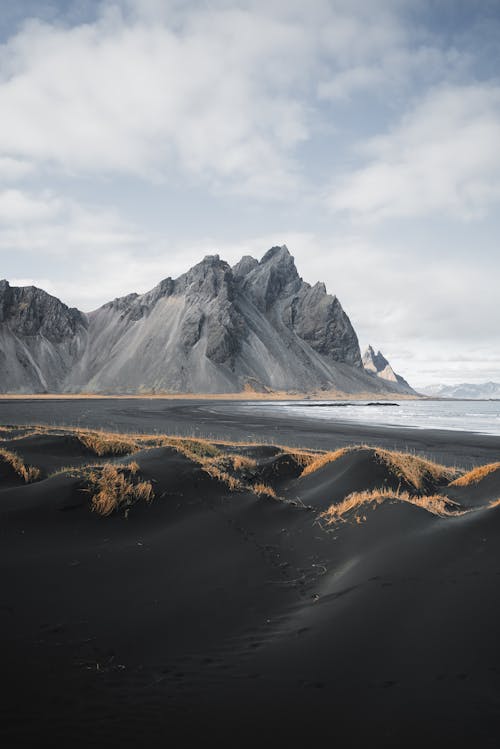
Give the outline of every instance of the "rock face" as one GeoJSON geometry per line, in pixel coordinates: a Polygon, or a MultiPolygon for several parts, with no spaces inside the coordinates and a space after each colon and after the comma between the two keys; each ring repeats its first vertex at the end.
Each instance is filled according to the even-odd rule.
{"type": "Polygon", "coordinates": [[[363,367],[356,333],[336,297],[328,294],[323,283],[312,286],[302,281],[286,246],[271,248],[260,261],[246,255],[232,268],[217,255],[209,256],[175,281],[168,277],[148,293],[123,296],[86,315],[34,287],[12,289],[6,281],[0,282],[0,391],[5,392],[201,392],[237,392],[246,388],[309,392],[321,389],[347,392],[403,392],[404,380],[374,377],[363,367]]]}
{"type": "Polygon", "coordinates": [[[74,308],[70,308],[44,291],[31,286],[20,288],[11,287],[5,279],[0,284],[0,389],[4,392],[34,392],[57,391],[63,387],[86,342],[87,334],[87,317],[74,308]]]}
{"type": "Polygon", "coordinates": [[[388,361],[383,355],[380,350],[376,353],[370,344],[363,355],[362,361],[364,369],[368,372],[373,374],[380,378],[397,385],[399,385],[402,391],[414,394],[415,392],[404,378],[395,373],[388,361]]]}

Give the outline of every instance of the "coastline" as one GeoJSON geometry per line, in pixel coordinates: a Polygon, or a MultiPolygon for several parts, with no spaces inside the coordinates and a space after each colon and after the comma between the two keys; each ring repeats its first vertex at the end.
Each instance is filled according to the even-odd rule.
{"type": "MultiPolygon", "coordinates": [[[[228,399],[185,398],[82,398],[72,397],[8,398],[0,397],[0,424],[42,424],[56,426],[75,426],[120,432],[161,432],[174,435],[203,437],[212,439],[263,443],[329,450],[356,444],[368,444],[394,450],[413,452],[449,465],[459,465],[465,468],[497,460],[500,453],[500,436],[464,431],[381,426],[341,420],[329,421],[288,414],[250,414],[241,407],[243,403],[228,399]]],[[[245,398],[250,404],[254,399],[245,398]]]]}

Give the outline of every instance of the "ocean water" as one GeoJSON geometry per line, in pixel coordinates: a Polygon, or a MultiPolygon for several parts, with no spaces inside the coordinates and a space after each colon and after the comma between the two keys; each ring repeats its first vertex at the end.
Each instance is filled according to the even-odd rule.
{"type": "Polygon", "coordinates": [[[439,401],[397,400],[386,403],[371,401],[273,401],[248,404],[253,413],[285,413],[302,418],[356,422],[366,424],[387,426],[466,431],[487,434],[500,435],[500,401],[439,401]]]}

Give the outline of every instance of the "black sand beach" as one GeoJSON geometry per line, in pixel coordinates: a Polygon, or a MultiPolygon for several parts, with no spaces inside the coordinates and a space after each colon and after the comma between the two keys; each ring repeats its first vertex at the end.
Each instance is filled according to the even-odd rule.
{"type": "Polygon", "coordinates": [[[392,449],[413,451],[446,464],[467,467],[496,460],[500,452],[500,436],[495,436],[456,431],[386,427],[342,422],[341,417],[330,423],[307,417],[301,418],[284,414],[279,417],[273,414],[250,417],[240,401],[190,400],[136,398],[82,399],[74,398],[40,399],[27,397],[17,400],[13,398],[0,400],[0,424],[37,424],[77,426],[121,432],[156,432],[236,441],[244,440],[329,450],[352,444],[366,443],[392,449]]]}
{"type": "Polygon", "coordinates": [[[283,419],[249,418],[213,403],[134,400],[22,400],[0,401],[0,424],[66,425],[151,434],[161,433],[263,443],[248,447],[135,439],[134,445],[93,444],[88,434],[66,429],[4,429],[0,448],[22,458],[24,469],[39,468],[27,481],[3,456],[0,492],[1,563],[0,634],[3,682],[0,733],[4,746],[124,747],[196,746],[215,741],[225,744],[292,745],[328,741],[343,747],[458,746],[498,747],[500,732],[500,649],[498,645],[500,506],[500,471],[496,466],[473,475],[409,459],[402,462],[377,449],[346,450],[323,459],[267,446],[265,442],[327,450],[365,443],[381,448],[409,450],[450,466],[493,465],[500,457],[500,437],[416,430],[399,430],[283,419]],[[97,480],[107,462],[132,484],[149,483],[155,495],[151,501],[137,500],[105,516],[93,510],[97,480]],[[384,490],[383,498],[354,506],[330,524],[324,513],[353,493],[384,490]]]}

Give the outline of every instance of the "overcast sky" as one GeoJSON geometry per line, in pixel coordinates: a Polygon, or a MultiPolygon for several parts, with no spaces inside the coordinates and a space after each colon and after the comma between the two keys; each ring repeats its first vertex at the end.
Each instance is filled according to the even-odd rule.
{"type": "Polygon", "coordinates": [[[241,2],[168,0],[18,0],[0,7],[0,275],[16,285],[36,284],[86,312],[121,294],[146,291],[166,276],[178,276],[206,254],[218,253],[231,263],[247,252],[259,257],[272,245],[286,243],[295,258],[300,275],[311,283],[321,279],[337,295],[357,330],[362,347],[371,342],[414,385],[442,382],[500,380],[500,0],[245,0],[241,2]]]}

